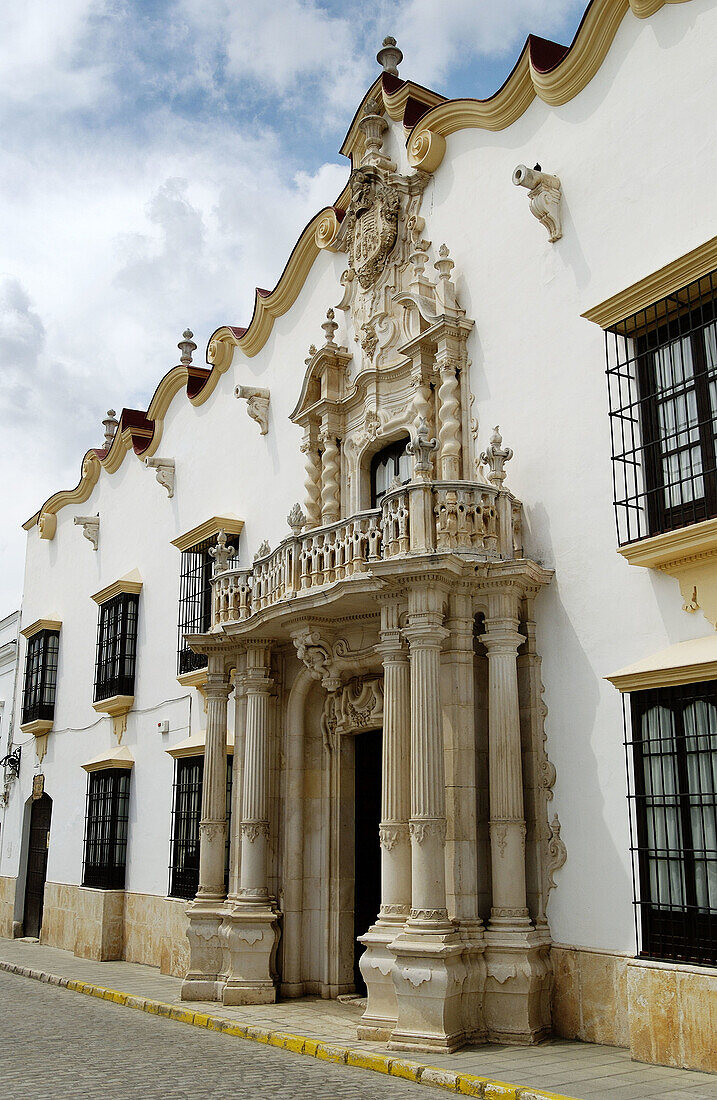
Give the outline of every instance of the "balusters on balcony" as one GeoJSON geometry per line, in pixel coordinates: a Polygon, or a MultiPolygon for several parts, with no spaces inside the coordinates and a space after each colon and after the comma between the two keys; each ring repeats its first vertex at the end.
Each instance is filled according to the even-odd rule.
{"type": "MultiPolygon", "coordinates": [[[[213,582],[213,626],[242,621],[259,612],[317,588],[345,580],[370,569],[373,563],[411,555],[411,508],[409,498],[414,487],[410,484],[385,495],[380,509],[360,513],[345,520],[290,536],[273,551],[255,561],[251,569],[237,569],[235,557],[216,573],[213,582]]],[[[426,504],[436,550],[480,555],[483,560],[509,559],[522,554],[521,503],[497,485],[460,482],[432,482],[426,504]]]]}

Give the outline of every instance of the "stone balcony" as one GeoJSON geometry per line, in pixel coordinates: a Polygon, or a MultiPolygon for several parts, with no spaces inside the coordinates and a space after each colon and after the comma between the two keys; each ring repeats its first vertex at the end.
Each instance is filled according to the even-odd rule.
{"type": "Polygon", "coordinates": [[[471,561],[500,562],[522,557],[522,505],[510,492],[492,484],[461,481],[420,481],[393,490],[384,497],[380,508],[364,511],[334,523],[293,534],[282,541],[276,549],[257,558],[250,568],[240,568],[229,547],[216,551],[213,582],[212,629],[221,631],[226,625],[245,622],[255,615],[343,581],[366,576],[380,563],[394,563],[399,574],[413,558],[453,554],[471,561]]]}

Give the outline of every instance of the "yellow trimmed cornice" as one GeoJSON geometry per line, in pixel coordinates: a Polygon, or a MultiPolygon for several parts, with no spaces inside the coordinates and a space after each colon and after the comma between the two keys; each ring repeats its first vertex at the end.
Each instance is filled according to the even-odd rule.
{"type": "Polygon", "coordinates": [[[234,514],[212,517],[171,541],[171,544],[178,548],[182,552],[190,549],[207,538],[216,534],[223,529],[227,535],[239,535],[243,529],[244,521],[234,514]]]}
{"type": "Polygon", "coordinates": [[[60,632],[62,624],[60,620],[39,619],[21,630],[20,634],[28,639],[43,630],[55,631],[60,632]]]}
{"type": "Polygon", "coordinates": [[[120,594],[138,594],[143,587],[143,583],[137,570],[133,570],[130,574],[116,581],[92,595],[92,599],[99,605],[100,605],[120,594]]]}
{"type": "Polygon", "coordinates": [[[582,316],[606,329],[682,288],[717,268],[717,237],[714,237],[585,312],[582,316]]]}
{"type": "Polygon", "coordinates": [[[444,138],[462,129],[473,128],[500,130],[507,128],[521,116],[536,96],[551,106],[561,106],[579,94],[597,73],[611,45],[622,19],[630,8],[636,17],[643,19],[655,14],[666,3],[684,3],[688,0],[593,0],[586,12],[572,44],[558,63],[544,72],[536,68],[530,58],[531,48],[529,39],[517,64],[501,89],[487,101],[470,99],[447,101],[429,110],[414,128],[408,146],[410,163],[417,168],[423,167],[420,151],[428,145],[428,139],[420,137],[428,131],[444,138]]]}
{"type": "MultiPolygon", "coordinates": [[[[192,756],[199,756],[204,754],[206,742],[206,730],[201,730],[198,734],[194,734],[170,748],[164,750],[166,753],[174,758],[182,758],[192,756]]],[[[228,731],[226,743],[226,750],[229,755],[234,754],[234,734],[228,731]]]]}
{"type": "Polygon", "coordinates": [[[21,724],[19,729],[25,734],[29,734],[35,737],[40,738],[44,737],[53,729],[53,720],[49,719],[37,719],[33,721],[21,724]]]}
{"type": "Polygon", "coordinates": [[[717,519],[713,518],[672,531],[666,532],[620,548],[619,553],[632,565],[656,569],[675,578],[678,582],[683,601],[683,611],[692,613],[700,609],[705,617],[713,626],[717,627],[717,519]]]}
{"type": "MultiPolygon", "coordinates": [[[[666,3],[684,3],[688,0],[592,0],[571,46],[563,52],[557,45],[529,39],[508,79],[495,95],[485,100],[471,99],[445,100],[442,96],[410,81],[391,82],[384,74],[376,79],[361,102],[340,150],[356,164],[362,153],[364,138],[359,126],[362,110],[369,99],[376,99],[391,119],[402,120],[408,133],[408,159],[413,167],[433,173],[440,165],[446,150],[446,137],[462,129],[477,128],[495,131],[505,129],[522,116],[536,96],[551,106],[560,106],[579,94],[597,72],[628,9],[640,20],[656,14],[666,3]],[[547,55],[561,58],[542,72],[530,58],[548,47],[547,55]],[[422,106],[428,108],[413,126],[412,121],[422,106]]],[[[212,395],[222,374],[229,369],[237,346],[248,358],[257,355],[266,344],[276,319],[292,308],[322,247],[330,250],[332,234],[337,225],[337,212],[346,211],[350,197],[348,183],[334,205],[319,212],[304,229],[275,288],[270,293],[256,291],[252,320],[246,329],[226,326],[216,329],[207,346],[207,361],[211,369],[189,398],[193,405],[201,405],[212,395]]],[[[56,531],[56,515],[63,506],[86,502],[103,468],[114,473],[133,447],[133,437],[142,443],[141,458],[154,456],[161,443],[164,416],[177,392],[189,386],[190,372],[184,367],[174,367],[161,381],[146,413],[149,425],[118,432],[108,454],[91,450],[85,457],[81,479],[76,489],[55,494],[22,526],[28,531],[38,524],[41,539],[53,539],[56,531]]],[[[598,323],[599,306],[584,315],[598,323]]]]}
{"type": "Polygon", "coordinates": [[[605,678],[621,692],[637,691],[717,679],[717,634],[713,634],[679,643],[632,664],[605,678]]]}
{"type": "Polygon", "coordinates": [[[118,768],[130,769],[134,766],[135,760],[129,748],[124,745],[106,753],[100,754],[80,766],[88,772],[118,768]]]}

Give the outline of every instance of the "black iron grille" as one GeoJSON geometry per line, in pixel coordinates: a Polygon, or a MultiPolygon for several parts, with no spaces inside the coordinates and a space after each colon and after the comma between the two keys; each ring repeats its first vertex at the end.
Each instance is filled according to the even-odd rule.
{"type": "Polygon", "coordinates": [[[22,724],[40,719],[51,721],[54,717],[59,645],[59,632],[44,629],[31,636],[27,643],[22,708],[22,724]]]}
{"type": "Polygon", "coordinates": [[[127,843],[130,772],[125,769],[108,769],[90,773],[88,779],[83,876],[83,885],[107,889],[123,889],[125,882],[126,853],[127,843]]]}
{"type": "Polygon", "coordinates": [[[717,960],[717,681],[636,692],[631,695],[631,722],[625,705],[626,741],[631,812],[631,844],[637,929],[643,956],[713,965],[717,960]]]}
{"type": "Polygon", "coordinates": [[[206,655],[195,653],[184,642],[184,634],[203,633],[211,627],[211,607],[212,591],[211,584],[213,560],[208,550],[216,544],[216,536],[206,539],[192,548],[182,553],[181,560],[178,638],[178,675],[206,667],[207,661],[206,655]]]}
{"type": "MultiPolygon", "coordinates": [[[[204,756],[195,756],[177,759],[175,771],[169,895],[192,900],[197,892],[199,881],[199,828],[201,813],[204,756]]],[[[227,784],[226,793],[227,821],[230,822],[232,778],[232,756],[227,756],[227,784]]],[[[225,868],[225,885],[228,885],[229,855],[229,831],[228,827],[225,868]]]]}
{"type": "Polygon", "coordinates": [[[134,695],[139,594],[121,593],[100,606],[94,700],[99,701],[117,695],[134,695]]]}
{"type": "Polygon", "coordinates": [[[715,450],[715,426],[717,422],[717,273],[712,273],[633,315],[606,332],[607,369],[612,445],[614,494],[618,541],[623,544],[717,516],[717,480],[715,450]]]}

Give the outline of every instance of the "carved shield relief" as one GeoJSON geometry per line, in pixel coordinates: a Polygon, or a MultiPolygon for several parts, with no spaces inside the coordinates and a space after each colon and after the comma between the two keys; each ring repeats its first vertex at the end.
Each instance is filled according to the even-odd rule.
{"type": "Polygon", "coordinates": [[[372,170],[358,169],[351,178],[352,197],[347,213],[348,226],[347,243],[351,266],[355,272],[362,289],[367,290],[373,286],[384,269],[391,251],[396,243],[400,208],[400,195],[397,189],[384,182],[372,170]]]}

